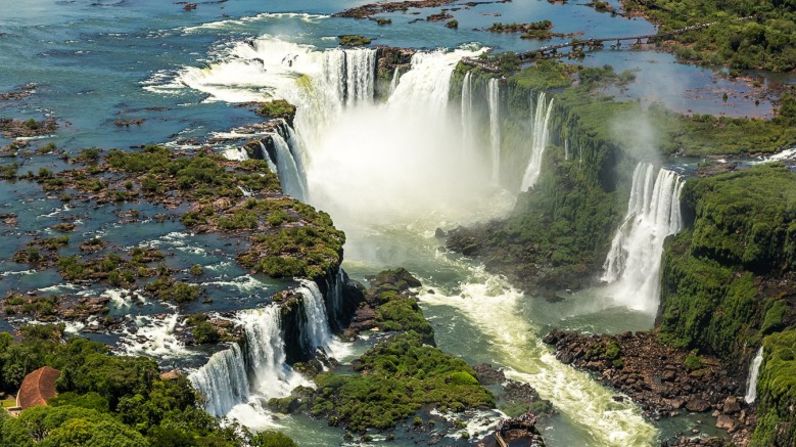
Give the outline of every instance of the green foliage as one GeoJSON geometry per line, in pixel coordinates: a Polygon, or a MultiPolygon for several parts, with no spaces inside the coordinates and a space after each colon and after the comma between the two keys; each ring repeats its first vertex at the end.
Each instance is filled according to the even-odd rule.
{"type": "Polygon", "coordinates": [[[738,172],[716,176],[688,183],[684,192],[686,199],[695,204],[696,219],[693,232],[692,249],[695,255],[712,258],[727,265],[739,265],[751,271],[761,273],[796,269],[796,175],[780,164],[767,164],[738,172]]]}
{"type": "Polygon", "coordinates": [[[757,407],[758,421],[749,446],[753,447],[784,447],[793,445],[796,441],[796,414],[793,409],[796,404],[796,330],[792,329],[772,335],[765,338],[763,362],[758,379],[757,391],[758,395],[757,407]]]}
{"type": "Polygon", "coordinates": [[[700,369],[703,367],[703,362],[700,356],[694,352],[690,352],[684,360],[684,366],[687,370],[692,371],[700,369]]]}
{"type": "Polygon", "coordinates": [[[291,123],[296,113],[296,107],[285,100],[281,99],[277,99],[263,103],[258,111],[259,114],[272,118],[282,118],[291,123]]]}
{"type": "Polygon", "coordinates": [[[5,180],[12,180],[16,179],[18,167],[20,166],[16,163],[6,164],[0,165],[0,179],[5,180]]]}
{"type": "MultiPolygon", "coordinates": [[[[395,296],[381,303],[376,311],[376,323],[382,330],[389,331],[413,331],[420,335],[425,343],[433,344],[433,329],[423,315],[416,298],[405,296],[395,296]]],[[[386,297],[384,292],[381,296],[386,297]]]]}
{"type": "Polygon", "coordinates": [[[250,442],[251,447],[297,447],[297,444],[291,439],[282,433],[272,430],[267,430],[253,436],[250,442]]]}
{"type": "Polygon", "coordinates": [[[357,46],[365,46],[370,44],[373,39],[360,35],[338,35],[339,42],[341,46],[346,46],[350,47],[357,46]]]}
{"type": "Polygon", "coordinates": [[[490,393],[477,382],[474,371],[463,361],[424,343],[422,337],[413,331],[395,336],[378,344],[362,356],[358,368],[363,374],[354,376],[329,373],[322,373],[315,378],[318,386],[310,409],[315,415],[325,414],[333,425],[341,424],[353,430],[362,432],[368,428],[388,429],[425,406],[432,406],[443,411],[461,411],[468,409],[494,406],[494,400],[490,393]]]}
{"type": "Polygon", "coordinates": [[[752,167],[739,172],[689,180],[683,191],[684,208],[694,212],[695,218],[692,229],[681,233],[667,242],[662,267],[661,316],[659,320],[660,335],[663,340],[680,347],[695,348],[727,358],[742,355],[764,335],[781,328],[792,312],[789,305],[776,294],[770,295],[759,285],[762,281],[793,269],[796,258],[796,175],[778,164],[752,167]]]}
{"type": "MultiPolygon", "coordinates": [[[[160,380],[157,365],[151,359],[112,356],[104,345],[78,338],[63,342],[52,334],[62,332],[62,328],[44,327],[43,329],[23,331],[24,340],[16,341],[7,333],[0,333],[0,377],[5,390],[15,391],[18,384],[18,370],[25,373],[44,365],[50,365],[60,370],[62,375],[58,382],[59,394],[48,406],[33,407],[22,412],[18,418],[9,418],[4,411],[0,411],[0,445],[57,447],[243,447],[249,444],[231,428],[221,428],[215,419],[198,407],[195,392],[186,378],[181,377],[171,380],[160,380]]],[[[282,445],[265,443],[252,446],[282,445]]]]}
{"type": "Polygon", "coordinates": [[[575,70],[573,66],[565,64],[555,59],[537,61],[533,66],[526,68],[512,76],[511,80],[517,85],[525,89],[533,91],[567,87],[572,84],[572,75],[575,70]]]}
{"type": "Polygon", "coordinates": [[[796,50],[791,43],[796,41],[796,10],[790,1],[757,2],[741,1],[722,2],[715,0],[666,0],[650,3],[640,0],[624,0],[623,5],[628,12],[640,11],[658,24],[661,33],[692,25],[713,22],[718,22],[707,28],[673,36],[675,54],[682,59],[709,65],[724,65],[739,69],[760,69],[785,72],[796,69],[796,50]],[[738,20],[749,16],[755,16],[750,20],[738,20]]]}

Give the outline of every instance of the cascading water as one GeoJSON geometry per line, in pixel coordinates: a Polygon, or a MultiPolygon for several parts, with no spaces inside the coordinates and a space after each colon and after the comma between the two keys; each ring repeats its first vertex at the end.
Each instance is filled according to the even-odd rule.
{"type": "Polygon", "coordinates": [[[757,382],[759,374],[759,371],[763,361],[764,348],[761,346],[750,364],[749,375],[747,382],[746,393],[744,399],[747,404],[751,404],[755,402],[757,395],[757,382]]]}
{"type": "Polygon", "coordinates": [[[256,309],[242,312],[239,316],[239,320],[244,330],[247,348],[245,352],[248,369],[250,373],[252,391],[266,398],[286,396],[296,386],[305,383],[304,379],[289,366],[285,362],[286,358],[285,343],[283,336],[280,309],[278,305],[270,305],[262,309],[256,309]]]}
{"type": "Polygon", "coordinates": [[[356,105],[370,102],[374,97],[376,52],[374,49],[362,48],[345,50],[346,68],[346,82],[347,90],[346,103],[349,105],[356,105]]]}
{"type": "Polygon", "coordinates": [[[283,191],[287,194],[300,200],[305,199],[307,195],[305,182],[305,178],[300,171],[290,147],[283,137],[278,133],[271,134],[276,160],[274,160],[277,167],[277,172],[283,191]]]}
{"type": "Polygon", "coordinates": [[[327,347],[332,340],[332,336],[323,295],[315,282],[306,280],[301,280],[301,286],[298,290],[303,298],[303,305],[307,322],[307,327],[301,336],[306,336],[309,346],[313,349],[319,349],[327,347]]]}
{"type": "Polygon", "coordinates": [[[258,141],[262,157],[266,161],[270,171],[278,175],[278,169],[268,153],[267,149],[262,141],[258,141]]]}
{"type": "Polygon", "coordinates": [[[613,238],[611,247],[604,263],[604,272],[601,279],[610,284],[610,292],[617,302],[629,308],[649,313],[657,311],[659,296],[659,274],[664,241],[667,236],[677,233],[683,227],[680,209],[680,196],[684,181],[678,174],[662,168],[658,170],[651,164],[642,162],[637,164],[633,174],[631,191],[626,215],[623,222],[613,238]]]}
{"type": "Polygon", "coordinates": [[[536,109],[533,120],[532,135],[528,164],[524,173],[521,185],[521,191],[526,191],[534,186],[539,177],[541,170],[543,156],[547,143],[549,132],[548,124],[553,106],[553,97],[546,103],[546,96],[545,92],[540,92],[536,104],[536,109]]]}
{"type": "Polygon", "coordinates": [[[206,364],[201,368],[191,373],[188,377],[193,386],[205,398],[204,407],[212,416],[221,417],[225,415],[236,405],[248,401],[250,388],[244,357],[240,347],[235,343],[230,348],[213,354],[206,364]]]}
{"type": "Polygon", "coordinates": [[[472,93],[473,87],[472,76],[469,70],[463,78],[461,97],[461,116],[462,136],[463,140],[462,145],[466,155],[473,154],[474,140],[473,94],[472,93]]]}
{"type": "Polygon", "coordinates": [[[238,315],[238,322],[243,329],[246,349],[242,350],[238,344],[234,344],[228,349],[214,354],[206,364],[189,375],[189,379],[193,385],[205,398],[205,407],[208,412],[219,417],[227,415],[238,405],[260,400],[286,396],[297,386],[308,384],[307,380],[285,363],[286,359],[285,343],[283,337],[280,310],[279,305],[270,305],[264,308],[241,311],[238,315]]]}
{"type": "Polygon", "coordinates": [[[393,74],[392,80],[391,81],[389,93],[392,94],[396,89],[400,79],[400,71],[398,67],[395,67],[393,74]]]}
{"type": "MultiPolygon", "coordinates": [[[[334,71],[340,62],[324,62],[326,51],[307,52],[275,42],[269,44],[277,51],[299,54],[290,72],[291,84],[281,78],[276,91],[298,107],[295,128],[308,153],[307,176],[312,203],[330,213],[347,235],[346,258],[375,267],[385,253],[391,266],[406,262],[434,271],[448,260],[443,254],[426,252],[436,228],[453,223],[466,224],[496,216],[511,209],[515,199],[509,194],[502,195],[490,184],[491,166],[474,156],[462,157],[462,110],[449,105],[450,80],[456,64],[465,56],[476,57],[480,52],[469,50],[419,52],[412,56],[411,69],[404,74],[385,104],[346,104],[348,70],[334,71]],[[343,95],[336,88],[346,79],[343,95]]],[[[655,432],[632,403],[614,401],[613,394],[586,375],[560,363],[541,342],[535,328],[517,313],[522,296],[513,296],[504,300],[492,294],[490,283],[468,271],[460,279],[474,289],[481,288],[485,295],[463,300],[460,295],[443,296],[440,292],[423,298],[428,303],[435,300],[463,311],[494,346],[493,361],[517,373],[517,378],[535,387],[561,411],[559,430],[580,432],[583,438],[602,446],[639,446],[652,444],[655,432]],[[484,301],[490,299],[490,312],[483,312],[484,301]]],[[[309,286],[302,294],[307,320],[308,345],[323,347],[325,342],[334,345],[319,297],[309,286]]],[[[266,56],[265,70],[286,70],[273,54],[266,56]]]]}
{"type": "Polygon", "coordinates": [[[499,80],[494,78],[489,80],[488,85],[488,103],[490,130],[491,180],[496,184],[500,182],[501,146],[500,113],[500,89],[499,80]]]}

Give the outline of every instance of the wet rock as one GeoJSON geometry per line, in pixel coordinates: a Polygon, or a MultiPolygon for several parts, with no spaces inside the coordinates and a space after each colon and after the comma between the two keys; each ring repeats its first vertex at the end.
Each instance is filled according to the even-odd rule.
{"type": "Polygon", "coordinates": [[[702,399],[697,398],[693,398],[687,402],[685,407],[688,411],[693,412],[699,413],[704,412],[710,409],[711,407],[710,403],[702,399]]]}
{"type": "Polygon", "coordinates": [[[722,429],[726,430],[730,432],[734,431],[737,425],[737,421],[729,415],[722,414],[718,416],[716,423],[716,427],[722,429]]]}

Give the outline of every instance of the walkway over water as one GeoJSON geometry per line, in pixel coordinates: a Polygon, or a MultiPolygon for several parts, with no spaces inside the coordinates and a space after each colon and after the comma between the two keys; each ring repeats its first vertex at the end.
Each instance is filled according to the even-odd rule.
{"type": "MultiPolygon", "coordinates": [[[[693,25],[663,33],[616,37],[596,38],[582,40],[576,39],[569,42],[553,45],[544,46],[534,50],[518,53],[519,61],[524,62],[533,60],[565,56],[571,53],[562,53],[558,50],[570,48],[574,51],[586,49],[591,51],[602,49],[605,43],[615,42],[611,49],[621,49],[622,42],[633,42],[633,46],[652,43],[674,36],[707,28],[720,22],[714,21],[701,24],[693,25]]],[[[463,58],[462,63],[477,67],[489,72],[497,73],[501,70],[495,65],[488,62],[471,58],[463,58]]],[[[745,21],[753,18],[755,16],[746,16],[733,21],[745,21]]]]}

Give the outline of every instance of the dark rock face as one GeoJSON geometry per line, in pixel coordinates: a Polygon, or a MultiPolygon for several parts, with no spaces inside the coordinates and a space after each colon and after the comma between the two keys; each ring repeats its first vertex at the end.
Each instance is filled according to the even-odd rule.
{"type": "MultiPolygon", "coordinates": [[[[743,393],[743,383],[730,375],[717,359],[710,357],[699,357],[691,353],[664,345],[651,333],[627,333],[616,336],[585,335],[554,330],[544,337],[545,342],[555,346],[556,356],[563,362],[594,373],[601,382],[629,396],[640,405],[648,417],[656,418],[676,415],[683,411],[698,413],[713,411],[713,415],[720,417],[716,425],[733,433],[739,444],[745,445],[755,421],[748,407],[738,395],[743,393]]],[[[689,444],[684,439],[682,446],[691,445],[697,446],[713,444],[689,444]]]]}

